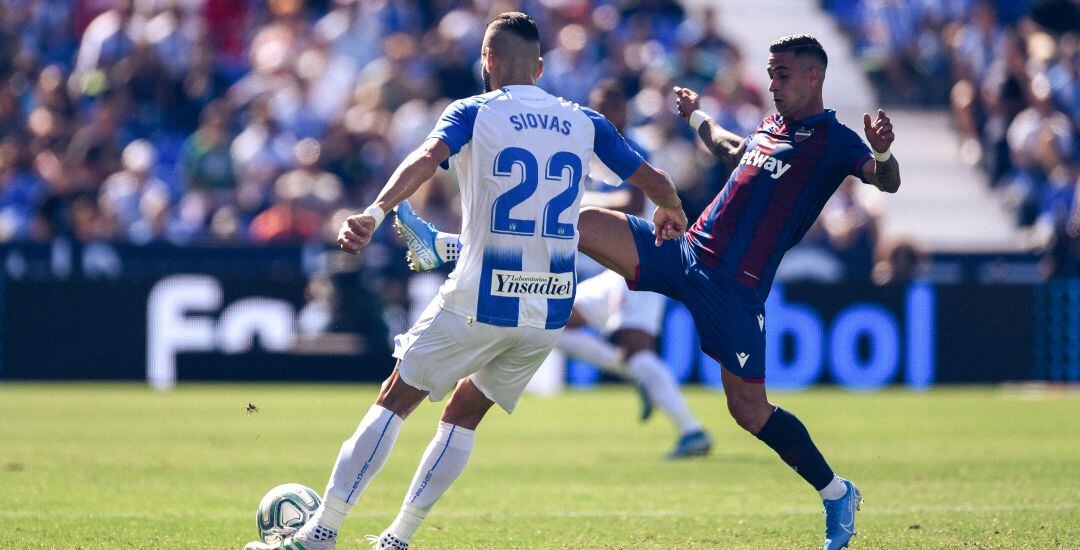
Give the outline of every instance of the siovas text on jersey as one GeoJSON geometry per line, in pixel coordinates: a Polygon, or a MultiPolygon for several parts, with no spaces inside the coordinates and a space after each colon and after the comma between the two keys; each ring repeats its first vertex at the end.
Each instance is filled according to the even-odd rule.
{"type": "Polygon", "coordinates": [[[538,129],[554,131],[564,135],[570,135],[572,128],[572,123],[568,120],[562,120],[557,116],[553,115],[529,113],[520,113],[509,116],[509,121],[517,132],[527,129],[538,129]]]}

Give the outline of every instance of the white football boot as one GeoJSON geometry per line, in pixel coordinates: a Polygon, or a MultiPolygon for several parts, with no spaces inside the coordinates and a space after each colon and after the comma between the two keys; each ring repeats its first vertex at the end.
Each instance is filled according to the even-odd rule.
{"type": "Polygon", "coordinates": [[[255,541],[250,542],[243,548],[247,550],[336,550],[336,536],[325,540],[316,540],[310,531],[302,528],[292,534],[278,540],[270,539],[269,542],[255,541]]]}
{"type": "Polygon", "coordinates": [[[408,550],[410,544],[385,530],[380,536],[368,535],[364,538],[370,543],[373,550],[408,550]]]}

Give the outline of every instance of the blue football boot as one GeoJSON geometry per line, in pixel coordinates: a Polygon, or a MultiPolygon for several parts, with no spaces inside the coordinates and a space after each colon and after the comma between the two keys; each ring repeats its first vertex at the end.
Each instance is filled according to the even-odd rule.
{"type": "Polygon", "coordinates": [[[459,253],[459,244],[456,236],[439,232],[432,224],[421,218],[412,208],[407,200],[401,202],[396,209],[396,219],[394,225],[395,230],[409,248],[406,257],[410,269],[414,271],[428,271],[436,269],[448,262],[457,260],[459,253]]]}
{"type": "Polygon", "coordinates": [[[824,501],[824,511],[826,527],[823,550],[836,550],[847,547],[852,537],[856,534],[855,523],[855,513],[861,508],[862,496],[859,490],[849,481],[843,480],[847,488],[847,493],[839,499],[824,501]]]}
{"type": "Polygon", "coordinates": [[[712,445],[712,440],[705,431],[698,430],[682,435],[678,441],[674,449],[667,454],[665,458],[672,459],[678,459],[699,456],[704,456],[710,452],[712,445]]]}

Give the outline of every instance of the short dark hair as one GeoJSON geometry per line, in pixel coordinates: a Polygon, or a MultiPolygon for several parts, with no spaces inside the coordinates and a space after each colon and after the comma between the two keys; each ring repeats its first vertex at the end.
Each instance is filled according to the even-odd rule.
{"type": "Polygon", "coordinates": [[[823,66],[827,67],[828,63],[828,58],[824,49],[818,40],[810,34],[801,34],[782,37],[771,44],[769,49],[770,53],[794,52],[796,56],[811,56],[821,62],[823,66]]]}
{"type": "Polygon", "coordinates": [[[500,31],[508,31],[522,39],[539,44],[540,39],[538,27],[536,21],[530,16],[521,12],[504,12],[494,17],[488,26],[488,32],[500,31]]]}

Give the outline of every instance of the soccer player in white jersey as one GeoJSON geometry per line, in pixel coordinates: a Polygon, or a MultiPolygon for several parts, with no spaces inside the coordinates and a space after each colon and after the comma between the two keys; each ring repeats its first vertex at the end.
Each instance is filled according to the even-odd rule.
{"type": "MultiPolygon", "coordinates": [[[[583,278],[579,286],[570,319],[563,334],[556,343],[556,348],[571,357],[591,363],[607,373],[633,381],[641,391],[643,401],[642,420],[647,420],[656,404],[672,422],[680,433],[676,445],[666,456],[670,459],[706,455],[712,447],[711,439],[690,410],[672,373],[656,353],[657,340],[662,324],[666,298],[656,293],[631,291],[622,277],[579,254],[578,275],[583,278]],[[592,327],[598,334],[585,330],[585,326],[592,327]]],[[[638,188],[627,184],[594,156],[589,168],[582,205],[603,207],[648,218],[655,206],[638,188]]],[[[590,92],[590,107],[606,117],[621,134],[626,122],[627,100],[619,82],[606,79],[590,92]]],[[[441,232],[435,243],[436,253],[422,261],[414,256],[427,250],[422,246],[410,251],[410,267],[419,271],[436,268],[457,255],[459,246],[456,235],[441,232]]],[[[410,225],[431,225],[414,214],[406,201],[398,207],[397,228],[404,239],[411,241],[431,232],[424,227],[411,228],[410,225]]],[[[627,143],[647,160],[647,152],[628,138],[627,143]]]]}
{"type": "Polygon", "coordinates": [[[441,291],[412,329],[394,339],[397,365],[353,435],[342,444],[320,508],[299,531],[279,542],[249,542],[247,549],[321,550],[335,547],[339,526],[387,459],[404,419],[427,397],[436,402],[452,391],[435,435],[424,454],[397,518],[379,537],[370,537],[376,548],[407,548],[420,523],[464,468],[473,447],[476,427],[494,403],[511,413],[527,383],[553,347],[569,317],[576,288],[574,263],[578,240],[577,222],[584,171],[594,154],[628,182],[641,188],[658,206],[654,214],[656,243],[679,237],[687,227],[678,194],[668,177],[645,162],[602,115],[552,96],[535,86],[543,68],[536,22],[523,13],[502,13],[489,24],[483,41],[481,63],[487,93],[458,101],[449,106],[428,139],[402,162],[371,206],[343,222],[338,241],[344,251],[358,254],[387,213],[413,193],[454,155],[461,189],[463,224],[460,261],[441,291]]]}

